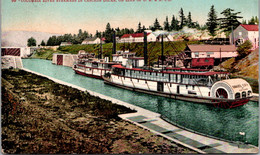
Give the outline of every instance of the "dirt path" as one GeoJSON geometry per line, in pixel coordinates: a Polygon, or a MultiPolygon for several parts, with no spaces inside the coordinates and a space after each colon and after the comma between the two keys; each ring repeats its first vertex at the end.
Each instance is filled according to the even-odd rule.
{"type": "Polygon", "coordinates": [[[122,106],[117,105],[105,100],[89,95],[89,94],[67,86],[57,84],[47,79],[24,71],[10,70],[3,70],[2,75],[2,147],[5,153],[40,153],[44,154],[51,153],[126,153],[195,153],[195,152],[171,142],[148,131],[134,125],[119,118],[118,114],[128,113],[133,111],[122,106]]]}

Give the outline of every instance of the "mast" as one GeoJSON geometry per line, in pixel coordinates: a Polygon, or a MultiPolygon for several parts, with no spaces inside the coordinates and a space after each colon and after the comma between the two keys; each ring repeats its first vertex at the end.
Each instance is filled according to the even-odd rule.
{"type": "Polygon", "coordinates": [[[144,65],[147,66],[148,66],[148,62],[147,51],[147,34],[148,33],[144,32],[144,65]]]}
{"type": "Polygon", "coordinates": [[[162,68],[163,70],[164,58],[164,48],[163,39],[163,35],[161,35],[161,58],[162,64],[162,68]]]}

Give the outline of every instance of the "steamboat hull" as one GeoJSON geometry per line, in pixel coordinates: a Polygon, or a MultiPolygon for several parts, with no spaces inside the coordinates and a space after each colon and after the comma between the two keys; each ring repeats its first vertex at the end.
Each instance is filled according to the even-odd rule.
{"type": "Polygon", "coordinates": [[[95,74],[90,74],[83,72],[82,72],[78,70],[75,70],[74,68],[75,73],[81,75],[89,77],[98,79],[102,79],[102,76],[94,75],[95,74]]]}
{"type": "Polygon", "coordinates": [[[213,98],[209,98],[193,96],[186,95],[161,92],[157,91],[147,90],[139,88],[135,88],[123,85],[118,84],[113,82],[108,78],[103,77],[105,85],[106,84],[107,84],[121,88],[133,91],[154,95],[170,98],[177,100],[187,101],[190,102],[204,104],[210,105],[216,107],[227,108],[225,109],[241,106],[249,102],[249,98],[247,98],[236,100],[227,99],[213,98]]]}

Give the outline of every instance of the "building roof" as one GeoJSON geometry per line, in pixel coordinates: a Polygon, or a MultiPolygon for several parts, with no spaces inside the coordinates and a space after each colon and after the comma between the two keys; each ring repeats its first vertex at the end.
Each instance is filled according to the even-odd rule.
{"type": "Polygon", "coordinates": [[[236,49],[235,45],[187,45],[186,51],[187,50],[188,50],[192,52],[218,52],[220,51],[225,52],[223,51],[227,52],[231,52],[236,51],[236,49]]]}
{"type": "Polygon", "coordinates": [[[129,38],[131,35],[132,34],[125,34],[120,38],[129,38]]]}
{"type": "Polygon", "coordinates": [[[240,25],[248,31],[259,31],[259,29],[258,25],[250,25],[242,24],[240,25]]]}
{"type": "MultiPolygon", "coordinates": [[[[120,38],[129,38],[131,35],[133,38],[144,37],[144,33],[136,33],[134,34],[125,34],[120,38]]],[[[147,36],[150,34],[152,33],[147,33],[147,36]]]]}
{"type": "Polygon", "coordinates": [[[95,38],[87,38],[83,41],[93,41],[97,39],[97,37],[93,37],[95,38]]]}

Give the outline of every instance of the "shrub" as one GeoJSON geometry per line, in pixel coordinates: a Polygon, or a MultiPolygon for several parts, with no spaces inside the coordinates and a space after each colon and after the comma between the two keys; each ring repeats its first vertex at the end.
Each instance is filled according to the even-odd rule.
{"type": "Polygon", "coordinates": [[[251,52],[252,44],[248,39],[247,41],[246,41],[237,48],[238,56],[239,58],[243,58],[249,54],[251,52]]]}

